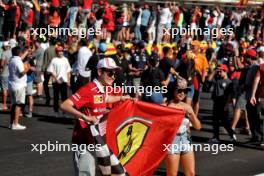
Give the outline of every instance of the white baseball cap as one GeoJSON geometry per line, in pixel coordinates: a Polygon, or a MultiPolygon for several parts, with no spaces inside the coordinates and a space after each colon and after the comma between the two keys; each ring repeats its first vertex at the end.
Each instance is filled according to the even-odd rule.
{"type": "Polygon", "coordinates": [[[3,46],[10,46],[10,45],[9,41],[4,41],[3,44],[3,46]]]}
{"type": "Polygon", "coordinates": [[[113,59],[109,57],[107,57],[105,58],[100,60],[97,65],[97,69],[105,68],[108,69],[118,69],[121,67],[118,67],[113,59]]]}
{"type": "Polygon", "coordinates": [[[264,46],[260,46],[257,50],[257,52],[264,52],[264,46]]]}
{"type": "Polygon", "coordinates": [[[9,43],[11,46],[11,48],[15,47],[17,45],[17,41],[14,39],[10,39],[9,43]]]}

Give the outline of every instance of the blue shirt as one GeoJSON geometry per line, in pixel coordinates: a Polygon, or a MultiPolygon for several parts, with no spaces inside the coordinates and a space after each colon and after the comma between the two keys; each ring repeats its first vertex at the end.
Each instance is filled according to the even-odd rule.
{"type": "Polygon", "coordinates": [[[148,9],[144,9],[142,12],[141,19],[141,25],[146,26],[148,26],[149,19],[151,14],[149,10],[148,9]]]}

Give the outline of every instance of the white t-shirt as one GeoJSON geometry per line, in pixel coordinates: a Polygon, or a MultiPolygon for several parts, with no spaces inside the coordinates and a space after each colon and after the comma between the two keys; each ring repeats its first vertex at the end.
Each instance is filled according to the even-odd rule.
{"type": "Polygon", "coordinates": [[[170,22],[171,14],[172,16],[170,9],[168,8],[163,8],[160,13],[160,24],[166,24],[170,22]]]}
{"type": "Polygon", "coordinates": [[[217,24],[218,26],[222,26],[222,25],[225,15],[224,13],[220,12],[220,15],[219,13],[217,24]]]}
{"type": "MultiPolygon", "coordinates": [[[[57,80],[60,80],[63,82],[67,83],[69,82],[68,77],[68,73],[71,72],[71,67],[67,58],[63,57],[61,58],[55,57],[55,59],[54,57],[48,67],[47,71],[54,74],[57,80]]],[[[54,83],[56,80],[53,80],[54,83]]]]}
{"type": "Polygon", "coordinates": [[[46,43],[42,43],[40,44],[41,48],[43,48],[45,50],[49,47],[49,43],[48,42],[46,43]]]}
{"type": "Polygon", "coordinates": [[[81,47],[78,52],[77,61],[77,69],[80,75],[84,77],[90,77],[91,75],[91,71],[86,71],[86,66],[89,60],[92,55],[92,53],[88,47],[81,47]]]}
{"type": "Polygon", "coordinates": [[[8,67],[9,73],[8,81],[9,89],[13,91],[18,90],[27,86],[27,77],[25,73],[21,78],[20,75],[24,70],[24,65],[21,58],[19,56],[15,56],[10,59],[8,67]]]}
{"type": "Polygon", "coordinates": [[[139,26],[141,25],[142,13],[142,9],[140,7],[139,11],[139,15],[136,22],[136,25],[139,26]]]}

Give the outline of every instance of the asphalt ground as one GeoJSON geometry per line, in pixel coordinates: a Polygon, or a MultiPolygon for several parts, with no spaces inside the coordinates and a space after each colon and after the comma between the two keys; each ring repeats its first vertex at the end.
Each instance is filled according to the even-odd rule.
{"type": "MultiPolygon", "coordinates": [[[[61,152],[43,152],[41,155],[40,152],[32,151],[33,147],[31,144],[47,144],[49,143],[70,144],[73,127],[73,120],[70,118],[55,118],[52,107],[44,105],[45,100],[36,100],[35,103],[33,118],[30,119],[22,117],[21,124],[26,125],[27,129],[24,131],[12,131],[8,128],[10,116],[8,112],[0,112],[0,175],[5,176],[72,176],[73,174],[72,153],[67,151],[61,152]]],[[[217,150],[210,145],[210,151],[208,151],[208,140],[212,135],[212,102],[209,94],[202,94],[201,101],[201,107],[199,115],[203,127],[201,131],[192,131],[192,140],[194,144],[200,144],[207,146],[206,151],[195,151],[196,161],[196,174],[202,176],[246,176],[259,174],[264,172],[264,149],[254,144],[247,143],[250,136],[238,134],[238,143],[234,146],[233,151],[220,151],[216,154],[217,150]]],[[[162,162],[154,175],[166,175],[164,163],[162,162]]],[[[228,145],[229,138],[227,134],[222,134],[220,138],[224,144],[228,145]]],[[[180,168],[179,175],[183,175],[180,168]]]]}

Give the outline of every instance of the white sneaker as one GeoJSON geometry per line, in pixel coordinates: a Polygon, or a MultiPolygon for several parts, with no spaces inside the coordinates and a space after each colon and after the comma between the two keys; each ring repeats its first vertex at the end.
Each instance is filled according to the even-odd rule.
{"type": "Polygon", "coordinates": [[[15,125],[13,123],[11,129],[14,130],[25,130],[26,128],[26,126],[23,126],[19,124],[15,125]]]}
{"type": "Polygon", "coordinates": [[[23,115],[28,118],[32,118],[32,112],[28,112],[30,113],[23,115]]]}

